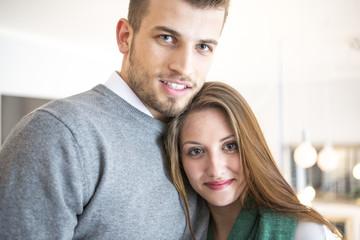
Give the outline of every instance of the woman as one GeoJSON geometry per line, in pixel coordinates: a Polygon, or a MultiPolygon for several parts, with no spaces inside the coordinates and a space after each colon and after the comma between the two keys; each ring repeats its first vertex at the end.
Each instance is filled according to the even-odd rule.
{"type": "Polygon", "coordinates": [[[165,147],[171,166],[171,173],[173,182],[185,202],[189,224],[190,224],[189,211],[184,183],[184,179],[206,200],[211,214],[211,219],[209,225],[208,239],[325,239],[325,232],[330,230],[342,240],[342,234],[317,212],[313,209],[300,203],[294,191],[281,174],[271,154],[254,114],[245,100],[238,92],[226,84],[218,82],[208,82],[195,97],[185,112],[171,121],[165,140],[165,147]]]}

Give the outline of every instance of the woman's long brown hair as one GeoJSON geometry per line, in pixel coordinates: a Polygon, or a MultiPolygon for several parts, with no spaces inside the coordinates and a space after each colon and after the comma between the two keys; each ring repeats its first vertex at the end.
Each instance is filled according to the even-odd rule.
{"type": "Polygon", "coordinates": [[[251,194],[256,204],[262,207],[266,207],[278,212],[302,221],[311,221],[326,225],[335,234],[343,240],[343,234],[332,225],[320,214],[312,208],[301,204],[293,188],[289,185],[280,172],[267,144],[264,136],[253,112],[248,104],[238,91],[224,83],[218,82],[207,82],[200,91],[194,98],[192,102],[184,112],[170,122],[168,130],[164,140],[167,156],[170,161],[171,175],[174,185],[184,200],[186,208],[189,227],[193,237],[195,239],[191,226],[191,221],[189,211],[189,206],[183,180],[186,175],[184,174],[181,162],[181,155],[179,149],[180,136],[183,123],[188,113],[210,108],[218,108],[224,112],[235,134],[240,153],[240,160],[244,170],[246,185],[239,198],[243,204],[247,196],[251,194]]]}

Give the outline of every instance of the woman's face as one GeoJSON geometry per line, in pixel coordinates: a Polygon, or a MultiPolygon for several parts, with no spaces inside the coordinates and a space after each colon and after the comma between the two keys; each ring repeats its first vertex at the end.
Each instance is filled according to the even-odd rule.
{"type": "Polygon", "coordinates": [[[193,188],[199,194],[211,205],[220,207],[228,205],[235,202],[239,197],[245,185],[245,181],[238,148],[235,136],[223,112],[217,109],[213,108],[196,112],[192,112],[185,118],[183,127],[180,133],[180,146],[181,158],[185,172],[193,188]]]}

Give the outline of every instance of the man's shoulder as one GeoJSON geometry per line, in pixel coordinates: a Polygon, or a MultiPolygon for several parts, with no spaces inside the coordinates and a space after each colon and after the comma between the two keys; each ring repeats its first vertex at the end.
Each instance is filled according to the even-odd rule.
{"type": "Polygon", "coordinates": [[[40,110],[45,109],[60,109],[64,107],[73,107],[66,110],[70,110],[73,108],[76,108],[76,106],[90,105],[94,105],[91,103],[99,99],[104,98],[105,94],[100,93],[96,90],[101,89],[102,89],[101,85],[98,85],[93,88],[89,90],[70,96],[58,99],[56,99],[44,105],[40,108],[39,107],[40,110]]]}
{"type": "Polygon", "coordinates": [[[34,114],[39,114],[46,113],[54,116],[54,117],[66,120],[83,118],[86,114],[94,114],[94,112],[102,111],[105,109],[104,107],[111,104],[108,94],[105,89],[104,85],[98,85],[93,88],[87,91],[74,95],[67,97],[54,100],[42,106],[35,111],[34,110],[34,114]]]}
{"type": "Polygon", "coordinates": [[[13,133],[20,132],[35,134],[43,134],[50,135],[50,133],[60,131],[65,128],[73,129],[77,129],[84,124],[89,125],[89,120],[103,115],[97,113],[102,110],[104,104],[102,104],[98,93],[94,90],[96,87],[88,91],[75,95],[64,98],[53,100],[37,108],[22,118],[16,125],[13,130],[13,133]]]}

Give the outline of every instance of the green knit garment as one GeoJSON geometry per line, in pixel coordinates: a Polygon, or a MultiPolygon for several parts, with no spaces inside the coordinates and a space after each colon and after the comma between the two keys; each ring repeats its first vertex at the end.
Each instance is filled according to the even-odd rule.
{"type": "MultiPolygon", "coordinates": [[[[228,237],[228,240],[291,240],[293,239],[296,226],[297,222],[296,220],[287,216],[275,212],[268,209],[260,209],[256,207],[248,209],[246,208],[241,210],[239,215],[236,220],[228,237]]],[[[207,239],[212,240],[211,228],[209,224],[208,236],[207,239]]]]}

